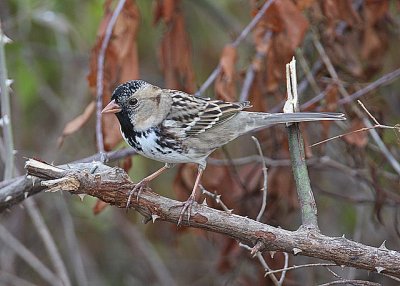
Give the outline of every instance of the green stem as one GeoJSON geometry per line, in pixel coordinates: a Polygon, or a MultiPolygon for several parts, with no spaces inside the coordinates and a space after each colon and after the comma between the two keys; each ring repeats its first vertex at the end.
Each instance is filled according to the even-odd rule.
{"type": "Polygon", "coordinates": [[[318,229],[317,213],[317,209],[310,183],[308,172],[305,160],[304,148],[304,144],[302,136],[299,127],[298,123],[294,123],[288,127],[289,141],[289,148],[291,157],[292,167],[293,172],[302,213],[302,223],[304,227],[318,229]]]}
{"type": "Polygon", "coordinates": [[[6,153],[5,156],[5,167],[4,180],[10,179],[13,175],[14,165],[14,150],[12,129],[11,122],[10,101],[7,83],[8,76],[7,75],[7,71],[5,59],[5,52],[4,48],[5,42],[5,37],[0,24],[0,77],[1,99],[1,112],[3,124],[3,135],[6,153]]]}

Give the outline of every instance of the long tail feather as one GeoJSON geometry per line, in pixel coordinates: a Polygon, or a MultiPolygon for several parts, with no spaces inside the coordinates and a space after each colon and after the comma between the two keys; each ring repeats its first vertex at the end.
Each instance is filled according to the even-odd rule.
{"type": "Polygon", "coordinates": [[[251,130],[260,128],[265,127],[271,125],[282,123],[302,122],[313,121],[327,121],[346,120],[345,114],[339,113],[319,113],[309,112],[287,113],[271,113],[247,112],[247,123],[251,130]]]}

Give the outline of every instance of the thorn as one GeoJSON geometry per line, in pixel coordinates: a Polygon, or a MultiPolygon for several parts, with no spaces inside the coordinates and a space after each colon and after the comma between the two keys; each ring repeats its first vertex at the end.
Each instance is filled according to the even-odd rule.
{"type": "Polygon", "coordinates": [[[13,84],[14,80],[12,79],[6,79],[6,85],[8,88],[12,85],[10,84],[13,84]]]}
{"type": "Polygon", "coordinates": [[[343,234],[342,237],[343,238],[345,239],[345,237],[346,239],[345,234],[343,234]]]}
{"type": "Polygon", "coordinates": [[[302,252],[302,250],[298,248],[293,248],[293,250],[292,250],[294,254],[295,255],[296,255],[301,252],[302,252]]]}
{"type": "Polygon", "coordinates": [[[8,125],[10,124],[10,120],[8,115],[7,114],[5,115],[1,118],[0,119],[0,126],[3,127],[3,126],[8,125]]]}
{"type": "Polygon", "coordinates": [[[234,209],[230,209],[226,211],[227,213],[232,214],[234,209]]]}
{"type": "Polygon", "coordinates": [[[161,217],[156,214],[152,214],[151,216],[153,224],[154,222],[155,224],[156,219],[160,218],[161,217]]]}
{"type": "Polygon", "coordinates": [[[219,199],[221,199],[221,195],[217,195],[215,199],[216,202],[219,203],[220,203],[221,200],[219,199]]]}
{"type": "Polygon", "coordinates": [[[345,268],[347,266],[343,265],[340,265],[341,268],[345,268]]]}
{"type": "Polygon", "coordinates": [[[202,201],[201,205],[208,206],[207,201],[206,203],[206,198],[204,198],[203,203],[202,201]]]}
{"type": "Polygon", "coordinates": [[[11,197],[10,195],[6,197],[4,201],[7,202],[11,200],[12,199],[12,195],[11,197]]]}
{"type": "Polygon", "coordinates": [[[265,248],[264,244],[260,241],[259,240],[251,250],[251,254],[253,258],[255,257],[258,252],[265,248]]]}
{"type": "Polygon", "coordinates": [[[382,267],[375,267],[375,268],[378,274],[379,273],[380,273],[384,270],[386,269],[382,267]]]}
{"type": "Polygon", "coordinates": [[[13,42],[10,38],[3,33],[1,34],[0,35],[0,39],[4,44],[8,44],[13,42]]]}
{"type": "Polygon", "coordinates": [[[84,199],[86,195],[87,194],[78,194],[79,199],[80,197],[80,199],[82,203],[84,199]]]}
{"type": "Polygon", "coordinates": [[[26,199],[29,195],[29,193],[28,192],[24,192],[24,199],[26,199]]]}
{"type": "Polygon", "coordinates": [[[273,259],[275,254],[276,254],[276,251],[271,251],[269,252],[270,254],[271,259],[273,259]]]}
{"type": "Polygon", "coordinates": [[[383,250],[388,250],[385,244],[386,242],[386,240],[384,240],[381,245],[378,249],[383,250]]]}

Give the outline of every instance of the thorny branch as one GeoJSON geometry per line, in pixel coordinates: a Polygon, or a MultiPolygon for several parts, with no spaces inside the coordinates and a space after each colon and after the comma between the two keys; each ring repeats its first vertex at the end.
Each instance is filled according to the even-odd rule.
{"type": "Polygon", "coordinates": [[[7,69],[6,65],[5,56],[5,51],[4,47],[7,42],[7,38],[3,32],[0,24],[0,84],[1,106],[1,117],[5,149],[5,168],[4,179],[6,180],[12,178],[14,170],[14,148],[12,128],[11,121],[11,113],[9,93],[7,69]]]}
{"type": "MultiPolygon", "coordinates": [[[[190,226],[227,235],[241,242],[251,245],[255,245],[260,241],[264,246],[264,251],[280,251],[313,257],[335,262],[336,264],[359,268],[400,277],[400,252],[389,250],[383,245],[378,248],[351,241],[343,237],[328,237],[316,231],[307,231],[302,228],[296,231],[289,231],[263,224],[247,218],[213,209],[203,205],[195,204],[190,217],[190,226]]],[[[128,193],[134,186],[127,174],[121,169],[108,167],[99,163],[71,164],[69,170],[56,167],[31,159],[26,162],[27,174],[40,178],[38,183],[52,191],[64,190],[74,194],[86,194],[99,198],[105,202],[120,208],[125,208],[128,193]]],[[[138,201],[133,200],[130,205],[150,221],[160,220],[177,223],[181,209],[181,203],[161,196],[149,191],[143,191],[138,201]]],[[[189,222],[185,220],[181,224],[188,226],[189,222]]]]}

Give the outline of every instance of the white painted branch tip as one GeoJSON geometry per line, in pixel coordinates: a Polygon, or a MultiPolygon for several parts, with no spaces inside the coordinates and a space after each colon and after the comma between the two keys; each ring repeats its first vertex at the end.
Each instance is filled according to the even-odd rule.
{"type": "Polygon", "coordinates": [[[284,113],[292,113],[297,111],[298,109],[298,103],[297,84],[296,65],[296,61],[294,57],[293,57],[291,62],[290,63],[286,65],[286,70],[287,92],[287,99],[284,105],[283,110],[284,113]]]}

